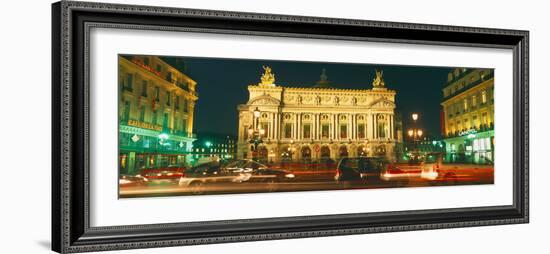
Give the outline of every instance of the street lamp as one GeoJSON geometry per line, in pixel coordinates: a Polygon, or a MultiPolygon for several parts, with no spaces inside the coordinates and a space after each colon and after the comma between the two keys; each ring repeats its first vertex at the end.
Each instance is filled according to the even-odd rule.
{"type": "Polygon", "coordinates": [[[409,129],[408,131],[408,135],[413,141],[416,153],[418,153],[418,144],[423,134],[423,131],[420,129],[416,129],[417,128],[413,129],[409,129]]]}
{"type": "Polygon", "coordinates": [[[256,119],[260,117],[260,113],[261,113],[259,109],[258,108],[257,106],[253,112],[253,114],[256,119]]]}
{"type": "Polygon", "coordinates": [[[291,145],[292,146],[290,146],[287,148],[288,154],[291,160],[292,160],[294,152],[296,151],[296,148],[291,145]]]}
{"type": "Polygon", "coordinates": [[[408,135],[412,138],[413,138],[414,141],[418,141],[422,136],[423,135],[423,131],[420,129],[409,129],[408,131],[408,135]]]}
{"type": "Polygon", "coordinates": [[[421,129],[417,128],[417,121],[419,117],[419,115],[418,113],[414,113],[412,114],[413,124],[413,128],[408,130],[408,132],[407,133],[410,138],[412,138],[416,152],[418,152],[418,143],[423,134],[423,132],[421,129]]]}
{"type": "Polygon", "coordinates": [[[258,152],[258,148],[259,144],[263,143],[262,137],[265,135],[265,129],[261,128],[261,126],[259,126],[259,118],[261,114],[261,111],[256,107],[253,111],[253,115],[254,119],[253,126],[252,126],[248,129],[248,133],[250,138],[249,143],[253,144],[252,148],[253,156],[253,160],[255,160],[255,158],[258,152]]]}

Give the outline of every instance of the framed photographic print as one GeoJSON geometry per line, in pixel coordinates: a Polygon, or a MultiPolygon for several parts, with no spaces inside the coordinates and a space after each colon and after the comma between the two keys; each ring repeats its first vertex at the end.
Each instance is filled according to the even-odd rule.
{"type": "Polygon", "coordinates": [[[528,31],[355,20],[65,1],[53,4],[52,134],[52,250],[63,253],[354,234],[522,223],[528,223],[528,31]]]}

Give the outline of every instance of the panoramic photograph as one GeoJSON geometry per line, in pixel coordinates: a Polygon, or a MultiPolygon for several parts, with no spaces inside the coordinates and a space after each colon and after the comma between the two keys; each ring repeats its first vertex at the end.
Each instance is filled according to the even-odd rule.
{"type": "Polygon", "coordinates": [[[122,55],[118,55],[118,142],[119,198],[305,191],[338,191],[360,189],[418,187],[436,188],[440,186],[494,184],[494,69],[463,67],[408,66],[368,63],[352,63],[216,58],[179,56],[122,55]]]}

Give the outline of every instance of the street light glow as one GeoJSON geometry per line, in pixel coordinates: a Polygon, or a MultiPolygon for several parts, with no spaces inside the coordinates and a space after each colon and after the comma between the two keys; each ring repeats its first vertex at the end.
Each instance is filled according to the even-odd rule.
{"type": "Polygon", "coordinates": [[[415,122],[418,118],[418,114],[417,113],[413,113],[412,116],[412,118],[415,122]]]}
{"type": "Polygon", "coordinates": [[[205,144],[206,147],[211,147],[212,145],[213,144],[209,141],[206,141],[205,144]]]}
{"type": "Polygon", "coordinates": [[[408,134],[411,138],[413,136],[414,132],[412,129],[410,130],[408,130],[408,134]]]}
{"type": "Polygon", "coordinates": [[[254,111],[253,110],[254,117],[258,118],[259,116],[260,118],[260,113],[261,113],[259,109],[256,107],[254,111]]]}
{"type": "Polygon", "coordinates": [[[419,137],[423,135],[423,131],[419,129],[418,131],[417,129],[417,133],[419,137]]]}

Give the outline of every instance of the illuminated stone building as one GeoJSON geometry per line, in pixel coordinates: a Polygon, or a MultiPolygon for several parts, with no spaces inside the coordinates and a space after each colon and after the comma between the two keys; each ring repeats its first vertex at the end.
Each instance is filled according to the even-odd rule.
{"type": "Polygon", "coordinates": [[[371,88],[359,89],[346,89],[331,85],[324,70],[319,81],[311,87],[297,87],[290,85],[275,84],[275,77],[270,67],[265,67],[260,83],[248,86],[249,98],[248,103],[238,105],[239,119],[237,157],[242,158],[255,158],[259,160],[272,161],[324,159],[336,160],[343,157],[374,156],[383,156],[393,159],[396,140],[394,121],[395,98],[396,92],[385,87],[381,72],[377,72],[371,88]]]}
{"type": "Polygon", "coordinates": [[[236,158],[236,150],[237,146],[236,138],[232,135],[213,133],[199,132],[201,133],[197,133],[197,139],[193,143],[193,158],[196,162],[199,158],[210,157],[216,157],[229,160],[236,158]]]}
{"type": "Polygon", "coordinates": [[[445,138],[446,148],[446,160],[450,162],[491,163],[494,161],[494,72],[490,69],[461,69],[457,68],[448,74],[448,80],[443,89],[443,101],[441,104],[443,108],[442,130],[445,138]]]}
{"type": "Polygon", "coordinates": [[[152,56],[128,56],[122,55],[118,57],[119,103],[118,113],[119,121],[119,168],[121,173],[132,174],[145,167],[161,167],[171,165],[185,165],[186,158],[191,150],[194,139],[193,128],[193,122],[194,106],[198,96],[196,92],[196,82],[176,68],[168,64],[158,57],[152,56]]]}

